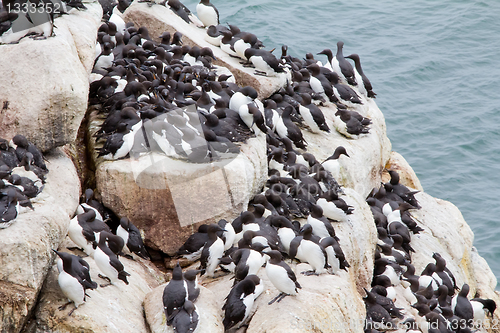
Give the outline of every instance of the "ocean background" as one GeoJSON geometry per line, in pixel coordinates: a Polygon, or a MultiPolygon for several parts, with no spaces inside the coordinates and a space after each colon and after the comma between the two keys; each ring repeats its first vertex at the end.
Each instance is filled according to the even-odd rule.
{"type": "MultiPolygon", "coordinates": [[[[211,0],[219,10],[221,23],[235,24],[242,30],[254,33],[263,41],[267,49],[276,48],[275,55],[280,56],[282,43],[288,45],[290,55],[304,57],[307,52],[317,53],[326,48],[332,49],[335,55],[337,41],[344,41],[344,55],[359,53],[364,72],[369,78],[377,94],[376,103],[385,115],[388,133],[393,149],[404,156],[416,173],[425,191],[435,197],[450,201],[458,207],[475,234],[474,244],[500,281],[500,93],[500,49],[498,16],[500,12],[500,1],[428,0],[413,2],[389,0],[379,1],[357,0],[343,1],[255,0],[251,1],[233,0],[211,0]]],[[[184,4],[195,13],[198,0],[184,0],[184,4]]],[[[319,55],[315,57],[324,62],[327,57],[319,55]]]]}

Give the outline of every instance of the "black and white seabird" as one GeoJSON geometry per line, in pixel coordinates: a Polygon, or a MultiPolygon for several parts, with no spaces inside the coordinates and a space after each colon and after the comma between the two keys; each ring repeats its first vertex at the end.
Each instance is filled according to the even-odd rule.
{"type": "Polygon", "coordinates": [[[454,314],[460,318],[465,320],[467,324],[474,319],[474,311],[472,306],[470,302],[467,298],[470,289],[468,284],[465,283],[462,287],[458,294],[453,297],[451,303],[451,308],[454,314]]]}
{"type": "Polygon", "coordinates": [[[197,26],[203,26],[203,24],[198,18],[194,16],[188,8],[178,0],[168,0],[166,3],[172,11],[185,21],[187,23],[192,23],[196,25],[197,26]]]}
{"type": "MultiPolygon", "coordinates": [[[[18,209],[19,205],[18,198],[18,194],[14,188],[8,188],[0,192],[0,228],[7,228],[14,223],[18,215],[18,209]]],[[[3,185],[2,179],[0,181],[3,185]]]]}
{"type": "Polygon", "coordinates": [[[332,84],[328,79],[321,71],[320,65],[314,63],[307,66],[308,73],[309,77],[309,84],[311,89],[325,101],[336,102],[338,101],[333,92],[333,88],[332,84]]]}
{"type": "Polygon", "coordinates": [[[65,296],[68,298],[69,302],[59,308],[59,310],[63,310],[67,305],[73,302],[76,307],[69,312],[68,316],[70,316],[76,308],[85,302],[86,289],[96,289],[98,284],[92,281],[89,272],[89,265],[86,261],[79,257],[65,252],[61,252],[53,250],[59,257],[62,261],[62,269],[59,273],[58,279],[58,283],[65,296]]]}
{"type": "Polygon", "coordinates": [[[313,274],[318,275],[326,272],[326,268],[327,260],[325,250],[320,244],[315,242],[312,237],[312,228],[310,224],[305,224],[300,231],[302,235],[294,238],[290,244],[289,256],[292,258],[296,258],[302,262],[308,263],[312,267],[312,271],[305,272],[304,274],[309,275],[313,274]]]}
{"type": "Polygon", "coordinates": [[[233,48],[240,58],[246,61],[250,60],[245,56],[245,51],[249,48],[257,48],[256,45],[259,42],[257,36],[251,33],[245,32],[240,37],[240,39],[236,40],[234,44],[233,43],[233,48]]]}
{"type": "Polygon", "coordinates": [[[182,269],[178,261],[173,270],[172,274],[172,278],[167,284],[164,289],[162,298],[163,302],[164,310],[168,325],[171,325],[174,318],[177,313],[179,313],[186,300],[188,300],[188,289],[186,281],[183,278],[183,274],[182,269]]]}
{"type": "Polygon", "coordinates": [[[68,235],[73,242],[84,251],[87,255],[91,255],[94,253],[94,249],[97,244],[94,231],[88,223],[88,221],[95,219],[95,211],[89,209],[83,213],[75,216],[70,222],[68,230],[68,235]]]}
{"type": "Polygon", "coordinates": [[[257,91],[252,87],[250,86],[246,86],[241,88],[232,95],[229,101],[229,108],[234,111],[238,112],[240,108],[242,105],[246,105],[250,103],[252,103],[257,99],[258,95],[257,91]]]}
{"type": "Polygon", "coordinates": [[[128,250],[129,251],[136,254],[140,257],[144,259],[149,259],[149,255],[144,245],[139,229],[128,219],[128,218],[124,217],[120,219],[120,225],[117,227],[116,234],[123,239],[128,250]]]}
{"type": "Polygon", "coordinates": [[[279,73],[284,73],[283,65],[271,52],[261,49],[251,48],[247,48],[244,52],[244,56],[253,64],[256,70],[256,74],[264,75],[269,76],[275,76],[279,73]]]}
{"type": "Polygon", "coordinates": [[[196,7],[197,15],[198,17],[205,27],[208,27],[212,25],[217,26],[219,23],[219,13],[217,9],[210,1],[211,0],[201,0],[199,4],[196,7]]]}
{"type": "Polygon", "coordinates": [[[224,327],[226,331],[236,326],[241,327],[247,320],[251,312],[255,300],[255,296],[254,294],[256,286],[254,280],[251,276],[249,276],[236,284],[231,290],[226,299],[226,301],[222,308],[225,313],[223,321],[224,327]]]}
{"type": "Polygon", "coordinates": [[[54,14],[45,10],[41,11],[31,11],[29,10],[25,12],[13,13],[15,12],[9,13],[3,12],[1,18],[1,30],[3,30],[0,34],[0,44],[18,43],[20,40],[28,35],[35,35],[36,38],[46,38],[53,35],[53,26],[54,14]],[[16,16],[11,14],[18,14],[16,16]]]}
{"type": "Polygon", "coordinates": [[[337,129],[340,133],[350,138],[356,138],[362,134],[369,134],[369,129],[368,124],[372,121],[368,118],[362,117],[360,121],[358,112],[339,109],[335,114],[335,115],[340,117],[341,121],[345,124],[342,126],[338,126],[337,129]]]}
{"type": "Polygon", "coordinates": [[[340,181],[341,179],[341,166],[339,160],[342,154],[343,155],[350,157],[347,152],[345,148],[343,146],[339,146],[335,149],[334,153],[323,162],[321,163],[324,169],[330,172],[336,181],[340,181]]]}
{"type": "Polygon", "coordinates": [[[476,323],[485,323],[486,314],[493,318],[494,311],[496,310],[496,302],[491,299],[474,298],[470,300],[473,310],[473,318],[476,323]]]}
{"type": "Polygon", "coordinates": [[[197,231],[191,235],[189,237],[179,249],[177,252],[177,254],[182,256],[187,259],[191,261],[197,260],[201,257],[201,253],[205,244],[208,240],[208,225],[204,224],[199,226],[197,231]]]}
{"type": "Polygon", "coordinates": [[[98,267],[105,276],[109,279],[110,283],[106,285],[101,285],[101,288],[112,284],[116,284],[120,280],[121,280],[128,285],[129,283],[126,277],[131,275],[125,271],[123,264],[119,261],[118,257],[108,246],[106,242],[110,233],[103,231],[101,233],[98,245],[94,253],[94,259],[98,267]]]}
{"type": "Polygon", "coordinates": [[[341,79],[351,85],[357,85],[355,78],[354,70],[351,64],[344,58],[343,53],[343,49],[344,43],[340,40],[337,44],[337,52],[335,56],[332,60],[332,67],[334,71],[338,74],[341,79]]]}
{"type": "Polygon", "coordinates": [[[320,198],[318,199],[316,204],[321,207],[323,211],[323,215],[329,219],[336,221],[343,222],[347,222],[349,219],[348,215],[352,214],[352,206],[342,207],[345,201],[341,200],[337,201],[332,199],[327,195],[334,195],[332,191],[329,192],[322,194],[320,198]]]}
{"type": "Polygon", "coordinates": [[[176,313],[172,320],[171,324],[174,328],[174,332],[179,333],[188,333],[193,332],[196,330],[199,320],[199,316],[196,310],[196,307],[192,301],[186,300],[178,313],[176,313]]]}
{"type": "Polygon", "coordinates": [[[286,107],[276,125],[276,131],[278,135],[282,138],[288,138],[293,141],[294,144],[299,148],[305,149],[307,144],[307,143],[303,137],[302,133],[300,129],[291,119],[291,115],[293,111],[293,107],[290,105],[286,107]]]}
{"type": "Polygon", "coordinates": [[[201,255],[200,262],[200,266],[202,270],[202,274],[206,274],[210,277],[214,277],[214,273],[219,263],[219,259],[222,258],[224,251],[224,243],[221,238],[218,237],[217,232],[222,231],[226,231],[216,224],[210,224],[207,229],[208,239],[203,248],[201,255]]]}
{"type": "Polygon", "coordinates": [[[266,273],[268,277],[271,282],[280,292],[280,294],[268,303],[269,305],[275,302],[275,301],[280,302],[285,296],[292,295],[297,295],[298,289],[302,289],[296,278],[295,274],[292,270],[289,265],[282,260],[281,252],[274,250],[264,252],[270,257],[266,264],[266,273]]]}
{"type": "Polygon", "coordinates": [[[79,214],[83,213],[85,208],[94,210],[96,214],[96,219],[103,221],[104,221],[103,214],[100,213],[104,211],[104,206],[99,202],[93,198],[94,196],[94,191],[89,188],[85,190],[84,196],[85,198],[83,203],[81,203],[77,210],[78,215],[79,214]]]}
{"type": "Polygon", "coordinates": [[[335,231],[331,223],[323,214],[323,209],[317,204],[309,203],[310,213],[307,218],[307,222],[311,225],[313,234],[321,238],[328,237],[335,237],[335,231]]]}
{"type": "Polygon", "coordinates": [[[376,94],[373,90],[371,83],[364,73],[361,66],[359,55],[355,54],[351,54],[351,55],[345,57],[353,60],[355,64],[355,70],[354,72],[358,88],[361,94],[362,94],[366,97],[375,98],[376,94]]]}
{"type": "Polygon", "coordinates": [[[326,237],[321,239],[320,244],[325,250],[327,255],[328,263],[331,266],[333,274],[338,274],[341,268],[346,271],[350,266],[348,262],[346,261],[345,256],[342,250],[338,241],[335,237],[326,237]]]}
{"type": "Polygon", "coordinates": [[[327,124],[323,113],[320,108],[311,102],[311,97],[308,93],[299,94],[302,98],[302,102],[299,106],[299,112],[302,117],[309,128],[313,133],[321,133],[321,131],[330,132],[330,130],[327,124]]]}
{"type": "Polygon", "coordinates": [[[267,133],[267,126],[266,128],[264,117],[260,110],[252,103],[248,103],[250,104],[243,105],[239,108],[238,112],[240,116],[243,121],[248,127],[253,132],[258,135],[262,132],[267,133]]]}
{"type": "Polygon", "coordinates": [[[349,86],[344,84],[340,83],[339,76],[334,71],[329,73],[325,74],[328,80],[332,83],[333,93],[335,95],[336,99],[340,101],[340,103],[344,104],[350,107],[354,107],[358,104],[363,104],[356,92],[349,86]]]}
{"type": "Polygon", "coordinates": [[[280,241],[280,242],[284,249],[285,253],[289,253],[290,245],[292,241],[297,235],[298,230],[296,230],[291,221],[283,216],[277,216],[275,215],[270,217],[270,225],[278,229],[277,231],[280,241]]]}
{"type": "Polygon", "coordinates": [[[238,55],[235,51],[233,46],[237,38],[234,38],[232,33],[229,31],[225,30],[221,30],[220,32],[223,36],[223,37],[220,41],[220,46],[221,50],[233,57],[238,57],[238,55]]]}
{"type": "Polygon", "coordinates": [[[116,132],[107,137],[106,141],[103,146],[99,151],[98,156],[108,160],[115,160],[123,158],[127,156],[133,147],[134,139],[136,132],[140,129],[142,125],[142,120],[141,122],[133,126],[132,130],[129,130],[125,124],[120,124],[120,125],[116,132]]]}
{"type": "Polygon", "coordinates": [[[46,165],[44,161],[43,155],[39,149],[33,144],[28,141],[26,137],[20,134],[16,134],[12,139],[12,144],[15,146],[19,161],[23,159],[24,155],[28,153],[28,152],[32,154],[32,158],[30,161],[35,165],[45,171],[47,171],[46,165]],[[20,153],[23,149],[25,153],[20,153]]]}
{"type": "MultiPolygon", "coordinates": [[[[235,268],[235,282],[243,280],[246,276],[251,275],[256,275],[264,263],[265,261],[261,252],[261,251],[268,246],[259,243],[254,245],[243,245],[247,247],[241,247],[230,255],[236,267],[235,268]]],[[[242,245],[244,241],[243,240],[238,243],[242,245]]]]}
{"type": "Polygon", "coordinates": [[[392,318],[388,311],[381,305],[377,303],[374,293],[372,293],[365,289],[367,296],[362,299],[365,301],[366,308],[367,318],[375,322],[381,323],[385,323],[387,325],[394,325],[392,318]]]}
{"type": "Polygon", "coordinates": [[[188,294],[188,300],[195,302],[198,297],[200,293],[200,289],[198,283],[197,275],[202,271],[198,270],[192,269],[185,272],[184,272],[183,276],[186,283],[188,294]]]}

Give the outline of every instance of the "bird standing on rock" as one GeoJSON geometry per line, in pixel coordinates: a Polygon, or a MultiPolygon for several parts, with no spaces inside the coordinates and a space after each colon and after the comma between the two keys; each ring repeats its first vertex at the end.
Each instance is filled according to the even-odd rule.
{"type": "Polygon", "coordinates": [[[65,307],[72,302],[73,302],[76,307],[69,312],[68,317],[72,314],[75,309],[85,302],[86,289],[96,289],[98,284],[91,280],[89,272],[89,264],[84,260],[74,255],[67,253],[53,250],[59,257],[62,261],[62,269],[59,273],[58,279],[58,283],[65,296],[69,299],[69,302],[60,307],[59,310],[64,310],[65,307]]]}
{"type": "Polygon", "coordinates": [[[336,181],[340,181],[341,177],[340,176],[341,167],[339,161],[340,156],[343,155],[350,157],[347,152],[345,148],[343,146],[339,146],[335,149],[334,153],[323,162],[322,163],[323,168],[331,173],[334,178],[336,181]]]}
{"type": "Polygon", "coordinates": [[[196,7],[197,15],[198,17],[205,27],[211,26],[212,25],[217,26],[219,23],[219,13],[217,9],[210,1],[211,0],[201,0],[199,4],[196,7]]]}
{"type": "Polygon", "coordinates": [[[162,300],[167,321],[167,325],[171,325],[175,316],[180,312],[185,302],[188,298],[188,288],[186,282],[183,278],[183,274],[182,269],[179,264],[178,261],[173,270],[172,274],[172,278],[164,288],[162,300]]]}
{"type": "Polygon", "coordinates": [[[214,277],[214,273],[224,252],[224,243],[221,238],[218,237],[217,232],[222,231],[226,231],[216,224],[209,224],[207,232],[208,236],[208,240],[205,244],[201,254],[200,262],[200,266],[202,270],[202,274],[206,273],[210,277],[214,277]]]}
{"type": "Polygon", "coordinates": [[[114,285],[119,280],[121,280],[128,285],[129,283],[126,277],[131,275],[125,271],[123,264],[119,261],[118,257],[108,246],[106,242],[109,236],[113,236],[112,234],[103,231],[100,236],[98,245],[94,253],[94,259],[98,268],[106,275],[104,277],[100,275],[100,277],[109,279],[110,283],[106,285],[101,285],[101,287],[105,287],[112,284],[114,285]]]}
{"type": "Polygon", "coordinates": [[[285,297],[289,295],[297,295],[298,290],[296,289],[301,289],[301,285],[297,281],[295,274],[289,266],[282,259],[281,252],[274,250],[264,252],[270,257],[266,264],[266,273],[269,279],[273,284],[280,292],[280,294],[268,303],[269,305],[275,302],[275,301],[279,302],[285,297]]]}
{"type": "Polygon", "coordinates": [[[345,57],[353,60],[355,64],[355,77],[358,84],[358,88],[361,94],[362,94],[366,97],[375,98],[376,94],[373,90],[371,83],[364,73],[361,66],[359,55],[355,54],[351,54],[351,55],[345,57]]]}
{"type": "Polygon", "coordinates": [[[247,48],[244,52],[244,56],[253,64],[256,70],[256,74],[261,75],[271,76],[275,76],[279,73],[283,73],[284,71],[283,67],[279,60],[269,51],[253,48],[247,48]]]}
{"type": "Polygon", "coordinates": [[[138,229],[128,218],[124,217],[120,219],[120,224],[116,230],[116,234],[121,237],[124,241],[126,246],[129,251],[136,254],[140,257],[144,259],[149,259],[149,255],[144,245],[139,229],[138,229]]]}
{"type": "Polygon", "coordinates": [[[243,280],[237,283],[231,290],[226,299],[223,309],[225,313],[223,321],[224,327],[226,331],[234,327],[241,327],[247,320],[253,307],[255,296],[254,294],[256,286],[253,276],[248,276],[243,280]]]}
{"type": "Polygon", "coordinates": [[[343,54],[343,50],[344,42],[340,41],[337,44],[337,52],[335,56],[332,60],[332,67],[335,72],[339,75],[341,81],[347,82],[348,84],[356,86],[357,84],[355,78],[354,70],[351,64],[344,58],[343,54]]]}

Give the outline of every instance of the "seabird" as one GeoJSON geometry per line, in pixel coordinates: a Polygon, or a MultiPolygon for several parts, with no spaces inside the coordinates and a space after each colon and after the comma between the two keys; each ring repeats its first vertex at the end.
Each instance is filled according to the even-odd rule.
{"type": "Polygon", "coordinates": [[[297,295],[298,289],[301,289],[301,286],[297,280],[295,274],[292,270],[289,265],[282,260],[281,252],[274,250],[264,252],[270,257],[266,264],[266,274],[271,282],[281,293],[268,303],[270,305],[276,301],[279,303],[283,298],[289,295],[297,295]]]}
{"type": "Polygon", "coordinates": [[[205,27],[211,26],[212,25],[217,26],[219,23],[219,13],[217,9],[210,1],[211,0],[201,0],[197,6],[196,7],[197,15],[198,17],[205,27]]]}
{"type": "Polygon", "coordinates": [[[73,302],[76,307],[69,312],[68,317],[72,314],[75,309],[85,302],[86,289],[96,289],[98,284],[91,280],[89,269],[89,265],[86,261],[79,257],[65,252],[61,252],[53,250],[59,257],[62,261],[62,269],[59,273],[58,278],[58,283],[65,296],[68,298],[69,302],[59,307],[59,310],[64,310],[65,307],[72,302],[73,302]]]}

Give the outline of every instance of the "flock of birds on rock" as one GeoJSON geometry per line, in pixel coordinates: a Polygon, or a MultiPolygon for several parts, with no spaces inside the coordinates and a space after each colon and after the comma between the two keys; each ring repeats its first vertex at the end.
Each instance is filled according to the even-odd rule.
{"type": "Polygon", "coordinates": [[[416,275],[415,268],[411,263],[411,253],[415,252],[411,245],[411,234],[417,234],[423,230],[410,215],[409,210],[421,208],[414,196],[418,191],[412,191],[400,183],[399,173],[389,169],[390,181],[373,190],[366,200],[371,209],[377,227],[378,239],[375,257],[372,290],[366,290],[365,302],[367,313],[365,332],[374,333],[398,327],[406,328],[408,332],[423,332],[438,333],[459,332],[466,333],[486,325],[486,313],[492,316],[497,306],[494,300],[476,297],[468,300],[469,287],[466,283],[459,289],[452,273],[446,266],[446,260],[438,253],[433,254],[434,263],[429,263],[420,275],[416,275]],[[405,317],[401,309],[395,306],[397,290],[403,291],[397,295],[402,295],[409,304],[419,312],[417,318],[405,317]],[[394,317],[401,323],[396,325],[394,317]]]}
{"type": "Polygon", "coordinates": [[[18,215],[30,209],[33,210],[32,202],[43,189],[45,181],[45,177],[48,172],[43,156],[39,149],[33,144],[29,142],[25,136],[19,134],[14,136],[10,142],[4,139],[0,138],[0,228],[6,228],[14,223],[18,215]]]}
{"type": "MultiPolygon", "coordinates": [[[[329,48],[319,52],[328,58],[324,65],[309,52],[303,60],[287,55],[287,47],[283,45],[280,59],[265,49],[256,36],[233,25],[220,25],[217,9],[207,0],[201,0],[197,7],[198,20],[179,0],[169,0],[160,4],[172,10],[185,21],[207,29],[205,39],[231,56],[240,58],[245,66],[254,66],[258,75],[288,75],[292,78],[284,87],[262,102],[257,97],[257,91],[251,87],[238,87],[231,75],[220,74],[211,49],[183,45],[181,33],[163,33],[157,43],[150,37],[147,29],[123,21],[122,14],[130,2],[120,0],[118,5],[104,9],[106,21],[98,30],[94,68],[90,86],[89,101],[106,118],[94,136],[104,144],[98,150],[99,156],[113,160],[155,151],[171,157],[195,163],[206,163],[239,152],[239,144],[253,135],[266,135],[269,177],[264,189],[234,221],[221,220],[216,224],[201,225],[179,250],[178,255],[200,263],[199,269],[183,272],[178,262],[174,268],[172,278],[164,289],[163,302],[167,324],[177,332],[193,332],[200,318],[195,303],[200,291],[197,284],[198,274],[214,277],[218,267],[234,275],[234,285],[225,299],[223,324],[226,330],[240,327],[248,322],[255,300],[265,288],[257,274],[264,265],[267,276],[279,293],[269,304],[281,301],[285,296],[296,295],[301,287],[285,258],[308,263],[311,267],[304,275],[335,274],[350,267],[335,233],[334,224],[348,221],[354,209],[342,199],[343,191],[337,181],[342,176],[340,159],[350,157],[344,146],[337,147],[331,157],[321,163],[312,154],[304,152],[307,146],[301,128],[308,128],[312,133],[331,132],[322,110],[318,106],[328,102],[336,107],[335,115],[344,125],[335,128],[346,137],[355,138],[368,133],[371,120],[361,114],[363,99],[376,98],[370,82],[364,74],[357,53],[343,57],[343,42],[338,42],[335,57],[329,48]],[[346,58],[353,60],[354,66],[346,58]]],[[[455,279],[438,252],[419,277],[411,263],[411,234],[422,231],[407,210],[420,208],[412,191],[400,184],[398,172],[390,171],[391,180],[372,192],[367,200],[377,225],[378,238],[372,289],[366,292],[366,332],[378,332],[373,324],[394,325],[393,318],[404,319],[404,314],[395,305],[395,286],[402,285],[405,298],[423,317],[406,319],[404,323],[412,333],[415,322],[423,332],[471,332],[473,320],[484,320],[485,313],[494,314],[495,301],[477,298],[467,300],[469,288],[465,283],[457,295],[455,279]]],[[[130,251],[147,260],[147,254],[138,229],[124,216],[114,234],[109,226],[101,204],[93,199],[93,190],[87,190],[77,215],[70,221],[69,236],[86,254],[94,257],[97,266],[112,285],[121,280],[128,285],[127,274],[118,256],[130,251]]],[[[17,135],[10,146],[5,140],[0,141],[0,200],[1,226],[6,227],[16,217],[12,207],[31,206],[29,200],[41,191],[46,168],[40,153],[17,135]],[[15,175],[20,166],[41,176],[38,180],[15,175]],[[37,188],[33,193],[29,184],[37,188]]],[[[69,253],[55,251],[58,256],[59,285],[75,309],[85,301],[86,290],[98,288],[90,278],[88,262],[69,253]]],[[[11,28],[16,19],[31,19],[27,16],[8,13],[2,8],[0,15],[0,42],[18,42],[12,36],[11,28]]],[[[47,36],[52,35],[52,17],[49,35],[44,31],[28,32],[47,36]]],[[[72,1],[66,5],[81,9],[85,6],[72,1]]]]}
{"type": "MultiPolygon", "coordinates": [[[[220,220],[217,224],[201,225],[196,233],[192,234],[176,253],[191,261],[200,260],[199,272],[213,278],[218,266],[234,275],[234,284],[226,299],[223,309],[224,313],[224,326],[226,330],[239,327],[246,324],[253,309],[254,302],[264,289],[263,283],[257,275],[260,269],[264,264],[267,276],[279,293],[269,304],[281,301],[286,295],[296,295],[301,287],[297,280],[294,272],[286,262],[284,258],[295,259],[311,265],[311,270],[302,273],[308,276],[328,273],[335,274],[350,267],[339,244],[339,238],[335,235],[334,223],[347,221],[354,210],[340,197],[342,190],[328,169],[339,171],[338,158],[342,155],[347,155],[344,147],[337,148],[331,159],[327,159],[323,164],[319,163],[312,154],[303,154],[287,149],[292,147],[291,140],[283,139],[286,144],[274,137],[276,147],[268,144],[273,154],[269,154],[269,178],[263,192],[255,196],[249,205],[249,210],[243,212],[233,221],[220,220]],[[303,226],[297,219],[303,219],[303,226]]],[[[181,309],[184,301],[179,297],[175,303],[177,309],[181,309]]],[[[164,299],[165,308],[171,307],[168,302],[164,299]]],[[[167,319],[172,314],[166,313],[167,319]]]]}
{"type": "Polygon", "coordinates": [[[270,76],[285,71],[292,73],[292,81],[263,102],[257,99],[257,91],[250,86],[240,87],[235,84],[233,76],[219,73],[219,67],[211,65],[214,58],[211,48],[182,45],[182,36],[178,31],[171,36],[167,31],[160,36],[161,42],[154,42],[145,27],[136,28],[130,23],[126,24],[115,7],[108,21],[99,28],[95,62],[90,90],[90,103],[107,117],[96,134],[96,140],[104,142],[98,156],[113,160],[129,156],[138,157],[144,153],[154,151],[176,158],[198,163],[212,162],[228,154],[238,154],[239,148],[235,142],[244,142],[250,135],[263,133],[289,139],[299,148],[305,149],[307,144],[303,138],[301,127],[306,127],[314,133],[330,132],[323,112],[316,104],[335,103],[337,110],[335,114],[343,125],[337,128],[340,133],[351,138],[368,133],[371,120],[356,111],[356,106],[362,104],[360,97],[346,82],[362,87],[366,98],[375,96],[359,65],[359,57],[351,56],[357,62],[356,71],[342,55],[342,42],[338,42],[337,56],[331,58],[331,50],[321,52],[328,55],[328,61],[324,66],[309,53],[304,60],[286,55],[286,45],[282,49],[282,55],[279,60],[267,50],[268,56],[257,55],[256,51],[262,51],[262,44],[254,34],[240,31],[235,25],[207,27],[207,32],[214,28],[223,36],[232,39],[225,50],[224,38],[218,38],[219,45],[225,51],[233,50],[234,54],[246,62],[250,61],[260,71],[270,76]],[[263,71],[260,65],[270,63],[279,63],[279,69],[263,71]],[[338,68],[338,73],[331,69],[338,68]]]}
{"type": "MultiPolygon", "coordinates": [[[[83,202],[79,205],[76,216],[69,222],[68,235],[78,248],[85,252],[87,256],[93,257],[97,267],[103,274],[98,274],[100,278],[107,280],[109,284],[101,284],[100,287],[105,287],[122,281],[128,285],[127,277],[131,275],[125,271],[119,256],[134,260],[133,254],[144,259],[149,259],[149,255],[144,245],[139,229],[126,217],[121,218],[119,224],[113,232],[111,226],[110,219],[106,209],[101,203],[93,198],[93,189],[86,189],[83,202]]],[[[79,256],[60,251],[54,251],[59,257],[57,264],[59,273],[58,278],[58,283],[69,302],[58,308],[63,311],[68,304],[74,303],[75,307],[70,311],[69,315],[85,301],[87,289],[96,289],[98,284],[91,280],[89,264],[79,256]]]]}

